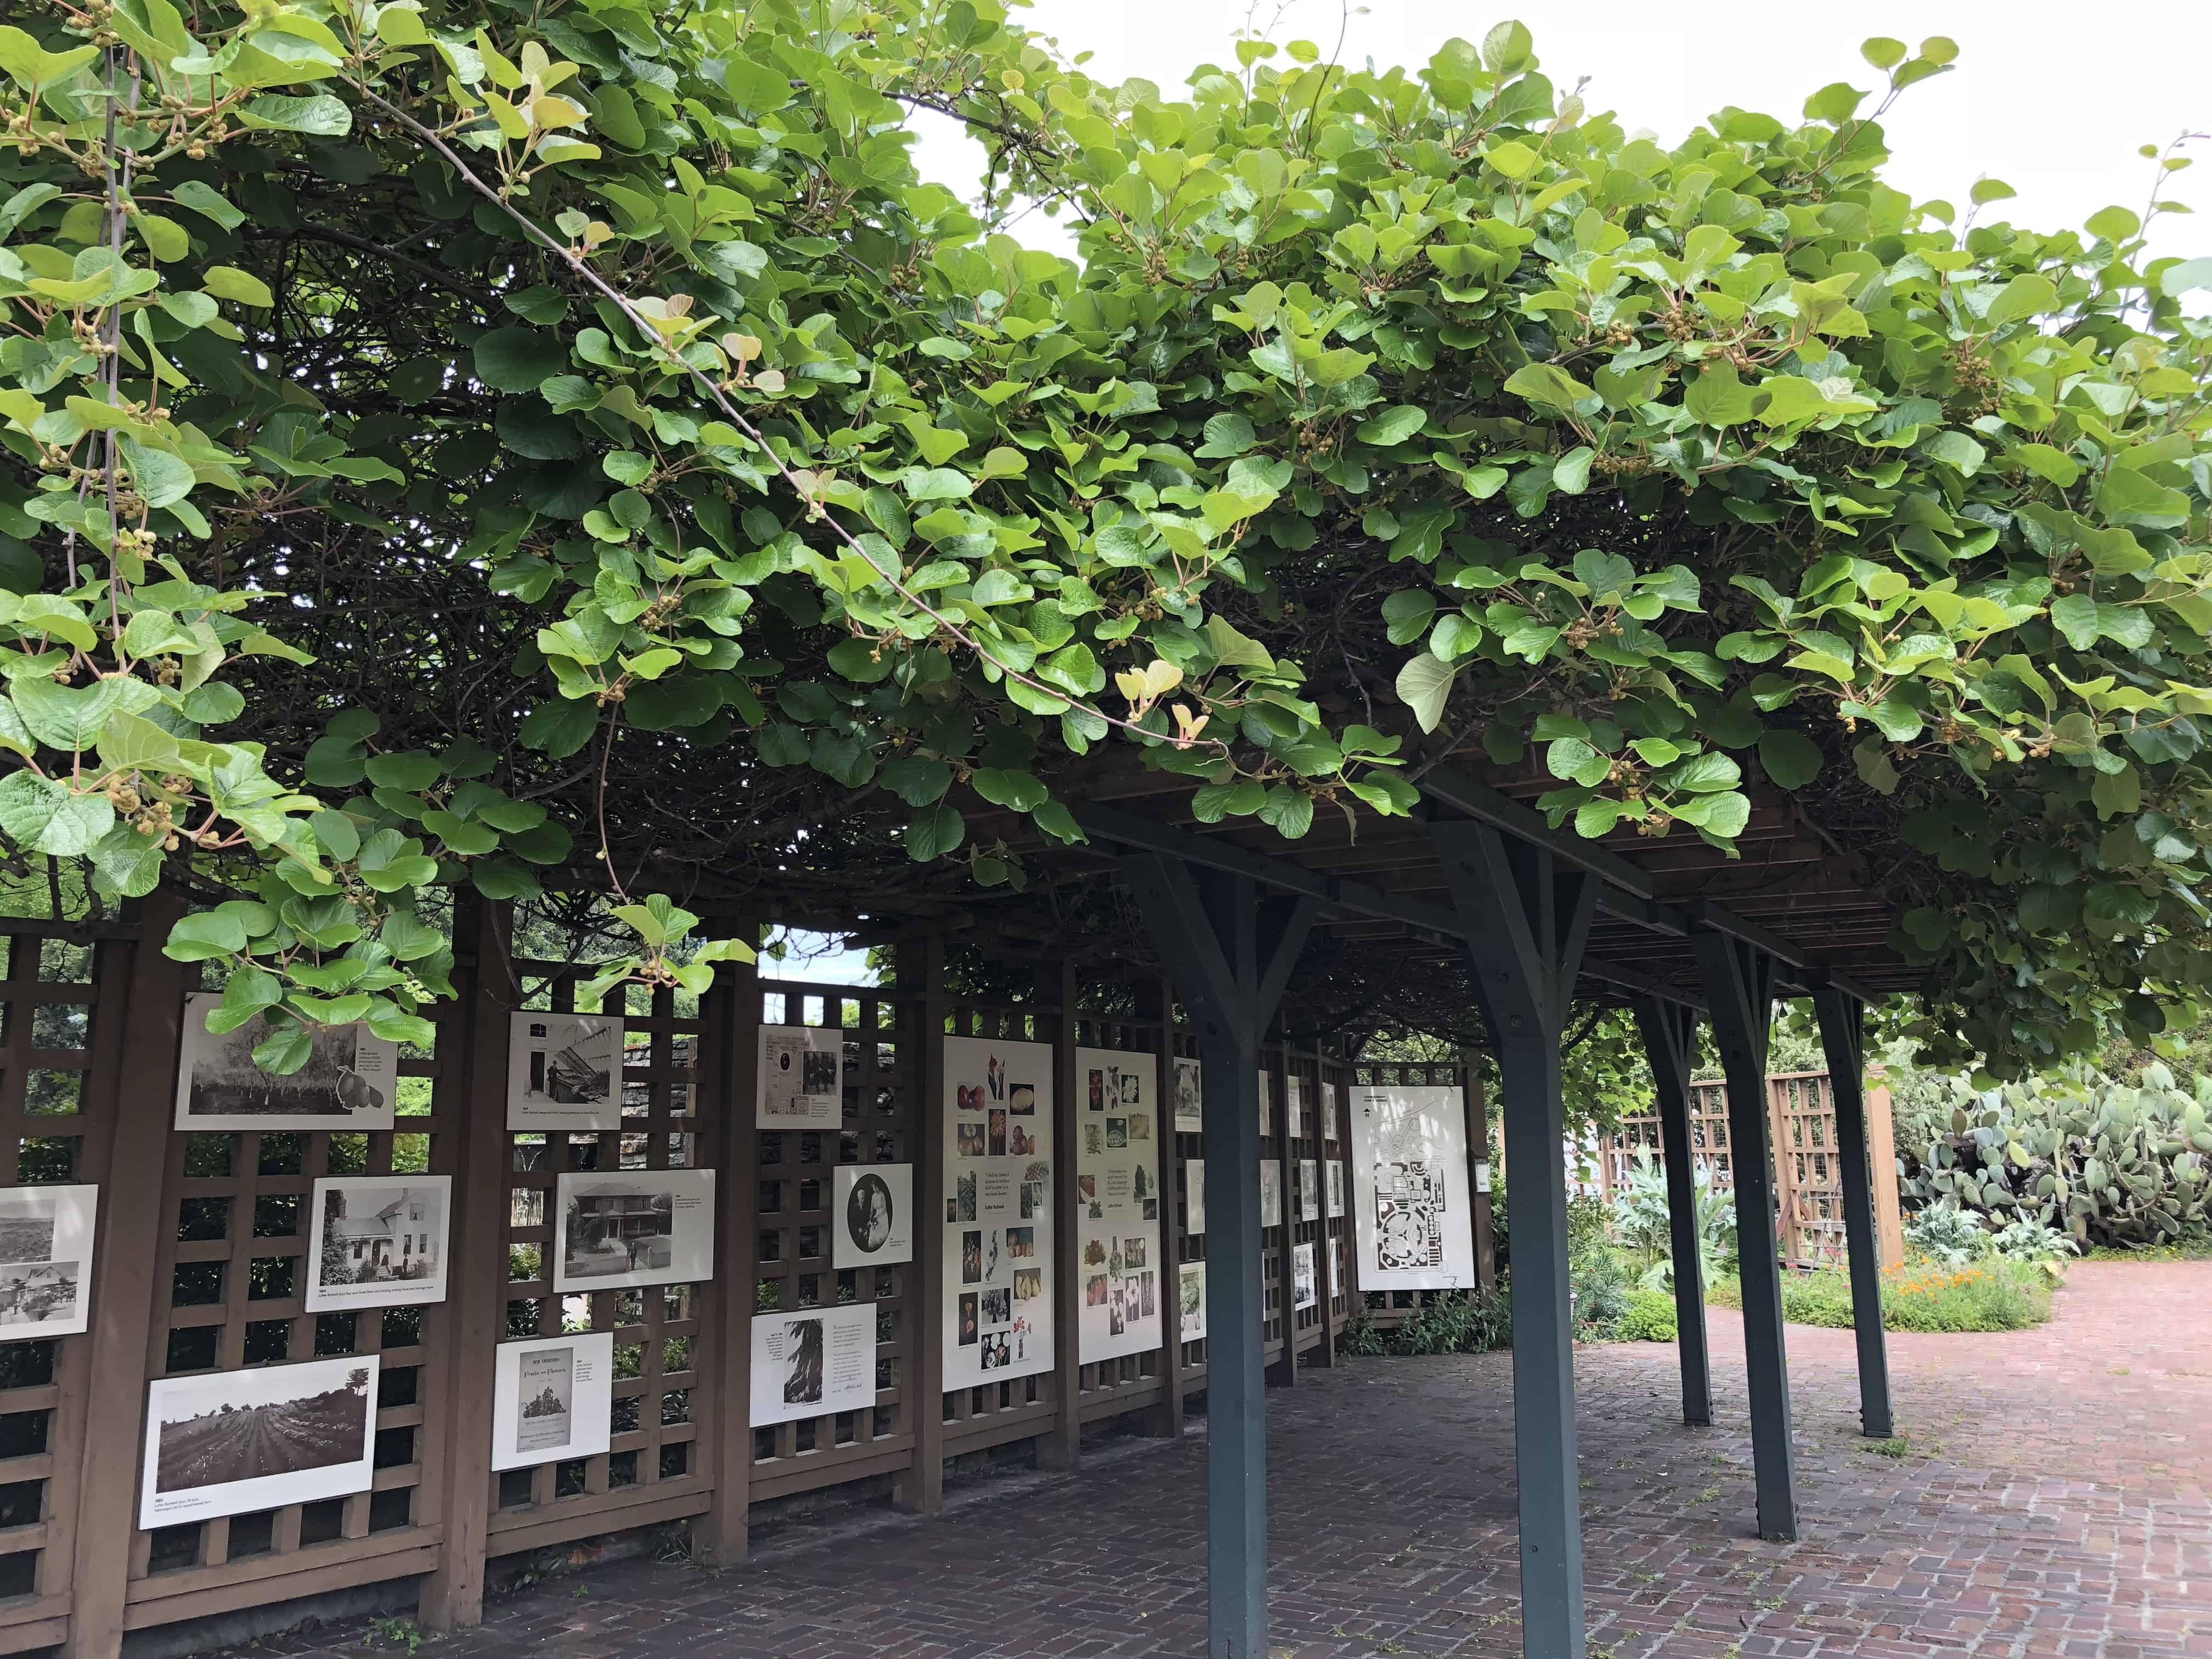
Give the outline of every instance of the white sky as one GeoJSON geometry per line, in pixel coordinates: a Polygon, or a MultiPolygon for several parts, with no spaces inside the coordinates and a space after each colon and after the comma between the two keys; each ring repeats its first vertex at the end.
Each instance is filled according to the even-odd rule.
{"type": "MultiPolygon", "coordinates": [[[[2010,183],[2020,196],[1982,212],[2044,230],[2075,226],[2106,204],[2143,210],[2154,173],[2137,147],[2166,144],[2183,131],[2212,132],[2212,3],[2205,0],[2120,0],[2098,8],[2045,0],[1864,0],[1850,8],[1714,0],[1669,6],[1646,0],[1578,0],[1571,7],[1475,8],[1435,0],[1376,0],[1349,20],[1341,62],[1419,68],[1451,36],[1478,41],[1495,21],[1518,15],[1532,30],[1542,69],[1563,91],[1584,75],[1589,111],[1615,111],[1631,132],[1644,127],[1670,147],[1708,114],[1729,103],[1796,121],[1808,94],[1838,80],[1875,93],[1881,81],[1857,52],[1865,37],[1887,34],[1914,47],[1929,34],[1949,35],[1961,49],[1952,72],[1909,88],[1885,125],[1893,155],[1884,177],[1922,200],[1942,197],[1965,210],[1968,187],[1984,173],[2010,183]]],[[[1273,0],[1251,13],[1247,0],[1039,0],[1016,18],[1060,40],[1063,54],[1092,52],[1085,72],[1108,83],[1142,76],[1175,97],[1197,63],[1233,64],[1232,32],[1251,14],[1265,24],[1273,0]]],[[[916,161],[925,175],[966,192],[981,171],[981,152],[946,120],[926,116],[916,161]]],[[[1342,13],[1334,0],[1290,0],[1271,39],[1312,39],[1330,57],[1342,13]]],[[[2212,217],[2161,215],[2153,231],[2153,253],[2192,257],[2212,251],[2212,217]]],[[[2179,174],[2165,195],[2212,212],[2212,139],[2188,146],[2197,165],[2179,174]]],[[[1036,245],[1072,253],[1072,239],[1054,222],[1032,214],[1016,233],[1036,245]]]]}

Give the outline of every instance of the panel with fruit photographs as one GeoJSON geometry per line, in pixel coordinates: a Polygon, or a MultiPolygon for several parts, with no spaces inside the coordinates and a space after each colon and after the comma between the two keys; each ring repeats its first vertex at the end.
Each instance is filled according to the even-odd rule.
{"type": "Polygon", "coordinates": [[[944,1386],[947,1390],[1001,1382],[1053,1368],[1053,1049],[1046,1043],[951,1036],[945,1040],[943,1116],[946,1162],[944,1243],[945,1282],[944,1386]]]}
{"type": "Polygon", "coordinates": [[[1147,1054],[1080,1047],[1076,1050],[1078,1216],[1079,1281],[1082,1286],[1080,1358],[1085,1365],[1153,1350],[1161,1341],[1165,1261],[1161,1250],[1161,1212],[1158,1170],[1162,1119],[1156,1057],[1147,1054]]]}

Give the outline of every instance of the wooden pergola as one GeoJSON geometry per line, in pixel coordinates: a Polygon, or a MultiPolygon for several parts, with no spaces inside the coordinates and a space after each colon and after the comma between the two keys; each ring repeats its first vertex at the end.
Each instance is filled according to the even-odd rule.
{"type": "MultiPolygon", "coordinates": [[[[1530,802],[1549,782],[1529,775],[1493,783],[1447,763],[1422,772],[1413,822],[1319,812],[1309,836],[1290,843],[1253,819],[1201,824],[1192,816],[1188,781],[1127,766],[1089,783],[1075,811],[1089,844],[1056,849],[1008,818],[985,825],[1054,875],[1123,881],[1203,1037],[1210,1291],[1222,1334],[1212,1345],[1208,1378],[1211,1652],[1215,1659],[1255,1659],[1267,1652],[1265,1422],[1256,1061],[1301,954],[1316,934],[1333,934],[1424,975],[1457,973],[1484,1018],[1498,1063],[1513,1247],[1514,1371],[1526,1655],[1531,1659],[1579,1659],[1584,1648],[1559,1046],[1571,1006],[1592,998],[1633,1008],[1653,1071],[1666,1155],[1686,1423],[1711,1424],[1711,1386],[1692,1187],[1687,1093],[1698,1020],[1709,1021],[1724,1062],[1733,1148],[1759,1532],[1769,1540],[1795,1540],[1799,1528],[1765,1101],[1768,1038],[1777,999],[1812,1000],[1833,1082],[1865,1434],[1893,1435],[1863,1095],[1864,1007],[1917,982],[1891,945],[1896,911],[1862,865],[1786,793],[1754,782],[1751,820],[1734,858],[1685,831],[1658,840],[1625,829],[1595,842],[1553,830],[1530,802]]],[[[1006,921],[1018,901],[976,906],[978,929],[1006,921]]]]}
{"type": "MultiPolygon", "coordinates": [[[[0,1412],[46,1414],[45,1450],[0,1461],[0,1479],[41,1482],[38,1522],[15,1533],[20,1590],[0,1601],[0,1653],[57,1644],[75,1659],[111,1659],[125,1633],[415,1582],[426,1626],[473,1623],[502,1561],[624,1529],[683,1523],[716,1561],[741,1561],[756,1508],[885,1480],[900,1507],[930,1512],[958,1459],[1029,1443],[1044,1467],[1075,1467],[1086,1427],[1117,1419],[1171,1433],[1201,1393],[1208,1421],[1212,1654],[1254,1659],[1266,1652],[1266,1392],[1322,1361],[1364,1299],[1347,1217],[1262,1218],[1262,1163],[1287,1190],[1304,1162],[1340,1157],[1334,1115],[1354,1085],[1395,1080],[1316,1030],[1338,972],[1419,979],[1432,1005],[1478,1010],[1498,1066],[1512,1239],[1515,1389],[1527,1653],[1577,1659],[1583,1647],[1559,1048],[1571,1006],[1632,1008],[1651,1059],[1672,1194],[1685,1420],[1708,1424],[1712,1410],[1689,1181],[1687,1082],[1696,1021],[1709,1020],[1726,1063],[1761,1533],[1794,1538],[1798,1523],[1766,1146],[1765,1048],[1776,998],[1814,1000],[1832,1072],[1867,1434],[1891,1434],[1860,1092],[1862,1009],[1916,976],[1888,945],[1891,899],[1794,798],[1758,783],[1740,860],[1687,836],[1586,842],[1553,830],[1528,804],[1541,780],[1440,765],[1422,773],[1413,819],[1330,816],[1296,843],[1250,820],[1197,823],[1188,783],[1118,754],[1059,784],[1088,838],[1066,846],[963,796],[978,840],[1002,839],[1028,869],[1026,886],[980,887],[941,865],[892,901],[857,890],[849,908],[796,907],[781,919],[896,943],[896,984],[851,988],[729,963],[693,1013],[662,989],[627,994],[621,1130],[532,1135],[507,1115],[512,1021],[573,1010],[588,968],[517,951],[508,906],[465,902],[455,918],[457,998],[434,1006],[435,1047],[401,1064],[412,1114],[373,1133],[188,1133],[173,1119],[183,1009],[199,975],[158,948],[185,901],[168,890],[104,923],[7,920],[0,1177],[97,1182],[102,1210],[87,1333],[57,1339],[0,1383],[0,1412]],[[1206,1336],[1099,1364],[1079,1350],[1078,1188],[1067,1155],[1053,1160],[1054,1340],[1048,1369],[981,1388],[953,1382],[945,1341],[947,1046],[961,1037],[1029,1044],[1055,1068],[1054,1144],[1075,1145],[1078,1045],[1203,1063],[1203,1130],[1157,1137],[1164,1265],[1203,1261],[1209,1310],[1206,1336]],[[149,1531],[133,1505],[150,1383],[332,1353],[375,1356],[383,1368],[372,1490],[149,1531]],[[310,1312],[302,1300],[305,1206],[319,1176],[408,1171],[452,1179],[451,1296],[421,1310],[310,1312]],[[561,1292],[550,1266],[558,1183],[578,1171],[715,1170],[714,1277],[661,1294],[561,1292]],[[579,1327],[626,1353],[609,1450],[515,1470],[491,1467],[493,1382],[500,1345],[579,1327]],[[769,1293],[781,1309],[873,1301],[884,1328],[874,1408],[762,1427],[748,1417],[750,1325],[769,1293]],[[832,1181],[843,1165],[910,1162],[919,1218],[911,1265],[839,1274],[826,1259],[832,1181]],[[754,1079],[763,1027],[832,1030],[848,1058],[838,1131],[781,1130],[755,1122],[754,1079]],[[1261,1072],[1281,1102],[1292,1077],[1328,1102],[1329,1128],[1260,1126],[1261,1072]],[[1313,1307],[1291,1305],[1290,1258],[1310,1245],[1348,1268],[1313,1307]]],[[[776,918],[772,888],[697,902],[724,933],[776,918]]]]}

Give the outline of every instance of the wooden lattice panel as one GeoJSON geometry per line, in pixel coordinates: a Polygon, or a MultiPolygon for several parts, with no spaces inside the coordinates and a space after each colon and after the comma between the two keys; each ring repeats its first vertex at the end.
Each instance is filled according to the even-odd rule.
{"type": "MultiPolygon", "coordinates": [[[[1841,1262],[1847,1258],[1834,1107],[1830,1081],[1825,1072],[1770,1075],[1767,1102],[1771,1165],[1776,1183],[1782,1254],[1791,1262],[1809,1265],[1841,1262]]],[[[1690,1091],[1689,1129],[1692,1155],[1698,1166],[1710,1170],[1716,1188],[1733,1188],[1733,1172],[1725,1084],[1717,1080],[1692,1083],[1690,1091]]],[[[1604,1195],[1610,1200],[1635,1166],[1638,1150],[1648,1150],[1653,1168],[1664,1170],[1664,1157],[1656,1116],[1629,1118],[1600,1150],[1604,1195]]]]}
{"type": "Polygon", "coordinates": [[[1825,1073],[1771,1076],[1769,1082],[1773,1158],[1778,1180],[1781,1218],[1787,1232],[1784,1248],[1789,1260],[1802,1264],[1841,1264],[1847,1257],[1835,1115],[1831,1084],[1825,1073]]]}
{"type": "Polygon", "coordinates": [[[422,1569],[422,1552],[435,1543],[442,1484],[438,1462],[424,1455],[441,1431],[442,1354],[449,1321],[445,1304],[306,1313],[313,1186],[319,1177],[452,1174],[455,1165],[459,1083],[451,1058],[464,1044],[458,1008],[446,1003],[427,1011],[436,1030],[430,1048],[402,1048],[392,1130],[173,1131],[173,1078],[163,1068],[137,1079],[130,1099],[131,1132],[164,1136],[166,1160],[154,1306],[147,1354],[149,1377],[190,1376],[352,1354],[380,1356],[372,1490],[362,1493],[134,1533],[131,1546],[128,1623],[136,1627],[422,1569]]]}
{"type": "MultiPolygon", "coordinates": [[[[0,939],[0,1186],[99,1183],[112,1124],[128,948],[113,943],[91,946],[27,933],[0,939]]],[[[68,1612],[90,1337],[74,1335],[0,1341],[0,1651],[52,1639],[42,1626],[68,1612]]],[[[88,1282],[93,1263],[80,1267],[88,1282]]]]}
{"type": "MultiPolygon", "coordinates": [[[[833,1265],[835,1170],[841,1165],[917,1162],[919,1000],[883,990],[763,979],[755,1006],[738,1011],[739,1020],[842,1030],[844,1034],[842,1124],[838,1129],[740,1130],[732,1139],[755,1148],[756,1168],[739,1176],[757,1182],[755,1311],[769,1312],[872,1302],[876,1305],[876,1402],[873,1407],[753,1429],[750,1495],[755,1501],[822,1487],[902,1467],[911,1461],[915,1438],[915,1322],[930,1313],[916,1308],[920,1252],[938,1237],[927,1215],[915,1218],[915,1262],[838,1270],[833,1265]]],[[[744,1076],[732,1107],[742,1126],[756,1122],[755,1079],[744,1076]]]]}
{"type": "MultiPolygon", "coordinates": [[[[611,1331],[615,1362],[608,1452],[496,1473],[487,1552],[495,1556],[586,1534],[702,1507],[711,1479],[702,1466],[695,1400],[703,1401],[698,1299],[706,1286],[685,1284],[558,1293],[553,1289],[560,1175],[698,1169],[703,1166],[700,1112],[702,1020],[678,1018],[671,991],[625,988],[621,1129],[604,1132],[502,1132],[507,1152],[506,1339],[611,1331]]],[[[590,1012],[575,1005],[576,967],[518,959],[513,965],[526,1012],[590,1012]]],[[[508,1034],[501,1029],[483,1036],[505,1050],[508,1034]]]]}

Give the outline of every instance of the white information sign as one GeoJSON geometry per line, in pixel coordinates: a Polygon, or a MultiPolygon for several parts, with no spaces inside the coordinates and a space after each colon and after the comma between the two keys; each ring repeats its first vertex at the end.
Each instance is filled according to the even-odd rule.
{"type": "Polygon", "coordinates": [[[844,1412],[872,1409],[876,1402],[876,1308],[871,1301],[829,1309],[755,1316],[752,1322],[750,1425],[761,1426],[844,1412]]]}
{"type": "Polygon", "coordinates": [[[1339,1142],[1341,1100],[1341,1091],[1338,1084],[1333,1081],[1324,1081],[1322,1085],[1323,1121],[1323,1139],[1329,1146],[1339,1142]]]}
{"type": "Polygon", "coordinates": [[[393,1128],[398,1079],[398,1045],[373,1036],[364,1023],[313,1030],[308,1058],[298,1069],[282,1076],[264,1072],[252,1059],[252,1050],[271,1036],[265,1017],[258,1014],[228,1032],[210,1032],[206,1021],[222,1005],[218,993],[195,993],[186,997],[173,1127],[185,1131],[390,1130],[393,1128]]]}
{"type": "Polygon", "coordinates": [[[314,1182],[304,1306],[311,1313],[366,1307],[430,1304],[446,1301],[452,1176],[441,1175],[322,1178],[314,1182]]]}
{"type": "Polygon", "coordinates": [[[914,1249],[913,1165],[906,1164],[841,1165],[834,1175],[836,1229],[832,1266],[838,1269],[911,1261],[914,1249]]]}
{"type": "Polygon", "coordinates": [[[1261,1188],[1261,1220],[1263,1229],[1282,1224],[1281,1165],[1273,1158],[1263,1162],[1260,1167],[1261,1188]]]}
{"type": "Polygon", "coordinates": [[[1175,1060],[1176,1090],[1174,1113],[1175,1129],[1182,1133],[1201,1133],[1203,1128],[1201,1063],[1196,1059],[1179,1058],[1175,1060]]]}
{"type": "Polygon", "coordinates": [[[947,1220],[945,1229],[944,1389],[969,1387],[1048,1370],[1054,1363],[1052,1123],[1054,1055],[1048,1044],[950,1036],[945,1042],[943,1119],[946,1161],[947,1220]]]}
{"type": "Polygon", "coordinates": [[[1206,1267],[1203,1262],[1182,1263],[1180,1270],[1179,1336],[1182,1341],[1202,1340],[1207,1334],[1206,1280],[1206,1267]]]}
{"type": "Polygon", "coordinates": [[[1310,1133],[1307,1120],[1305,1081],[1302,1075],[1293,1073],[1285,1077],[1288,1132],[1292,1138],[1303,1138],[1310,1133]]]}
{"type": "Polygon", "coordinates": [[[520,1132],[583,1132],[616,1130],[621,1128],[623,1032],[621,1017],[524,1011],[511,1014],[507,1127],[520,1132]]]}
{"type": "Polygon", "coordinates": [[[368,1491],[371,1485],[380,1357],[368,1354],[155,1380],[150,1385],[143,1465],[139,1526],[143,1529],[270,1509],[368,1491]]]}
{"type": "Polygon", "coordinates": [[[1471,1288],[1475,1280],[1462,1094],[1455,1086],[1358,1087],[1352,1091],[1351,1121],[1353,1220],[1359,1253],[1358,1279],[1362,1290],[1471,1288]]]}
{"type": "Polygon", "coordinates": [[[591,1456],[607,1451],[611,1443],[613,1332],[599,1332],[501,1343],[495,1349],[492,1468],[504,1470],[591,1456]]]}
{"type": "Polygon", "coordinates": [[[1206,1221],[1204,1159],[1187,1159],[1184,1165],[1184,1179],[1186,1216],[1184,1231],[1189,1237],[1203,1236],[1206,1231],[1206,1221]]]}
{"type": "Polygon", "coordinates": [[[637,1170],[606,1175],[563,1173],[558,1176],[555,1290],[562,1293],[710,1280],[713,1276],[714,1172],[708,1170],[637,1170]]]}
{"type": "Polygon", "coordinates": [[[842,1126],[844,1036],[842,1028],[764,1024],[761,1029],[756,1127],[761,1129],[834,1129],[842,1126]]]}
{"type": "Polygon", "coordinates": [[[1078,1173],[1081,1361],[1089,1364],[1156,1349],[1162,1340],[1164,1263],[1158,1178],[1158,1063],[1149,1054],[1079,1048],[1075,1054],[1079,1116],[1075,1164],[1078,1173]]]}
{"type": "Polygon", "coordinates": [[[99,1193],[95,1185],[35,1185],[0,1189],[0,1342],[85,1332],[88,1324],[88,1291],[99,1193]]]}

